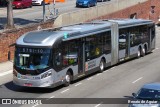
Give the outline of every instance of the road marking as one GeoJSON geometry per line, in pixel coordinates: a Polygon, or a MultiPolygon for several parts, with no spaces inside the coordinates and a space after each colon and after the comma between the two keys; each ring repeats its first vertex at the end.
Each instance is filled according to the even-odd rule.
{"type": "Polygon", "coordinates": [[[66,92],[70,90],[69,88],[61,92],[61,94],[66,92]]]}
{"type": "Polygon", "coordinates": [[[159,48],[157,48],[152,51],[153,52],[157,50],[159,50],[159,48]]]}
{"type": "Polygon", "coordinates": [[[36,104],[36,105],[31,106],[34,107],[35,107],[39,105],[40,104],[36,104]]]}
{"type": "Polygon", "coordinates": [[[135,83],[143,78],[144,77],[141,77],[136,80],[131,83],[135,83]]]}
{"type": "Polygon", "coordinates": [[[94,107],[99,107],[102,103],[102,102],[98,104],[94,107]]]}
{"type": "Polygon", "coordinates": [[[56,96],[52,96],[49,98],[54,98],[56,96]]]}
{"type": "Polygon", "coordinates": [[[114,67],[110,68],[112,69],[116,68],[114,67]]]}
{"type": "Polygon", "coordinates": [[[107,70],[103,72],[108,72],[110,70],[107,70]]]}
{"type": "Polygon", "coordinates": [[[90,80],[94,77],[91,77],[86,80],[90,80]]]}
{"type": "Polygon", "coordinates": [[[55,97],[56,96],[52,96],[49,98],[45,100],[48,100],[55,97]]]}
{"type": "Polygon", "coordinates": [[[10,74],[14,71],[12,70],[7,71],[2,73],[0,73],[0,77],[10,74]]]}
{"type": "Polygon", "coordinates": [[[103,73],[99,73],[95,76],[98,76],[102,74],[103,73]]]}
{"type": "Polygon", "coordinates": [[[74,86],[78,86],[82,84],[83,83],[79,83],[74,86]]]}

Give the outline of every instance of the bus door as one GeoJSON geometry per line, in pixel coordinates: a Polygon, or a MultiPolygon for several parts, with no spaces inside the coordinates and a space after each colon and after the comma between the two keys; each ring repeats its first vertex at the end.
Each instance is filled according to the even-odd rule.
{"type": "Polygon", "coordinates": [[[128,58],[129,57],[130,49],[130,44],[129,40],[130,42],[129,34],[127,29],[120,29],[119,32],[119,60],[122,61],[120,60],[124,61],[123,60],[128,58]]]}
{"type": "Polygon", "coordinates": [[[149,27],[149,32],[150,36],[149,41],[150,39],[149,44],[149,50],[151,50],[155,49],[155,26],[153,25],[149,27]]]}
{"type": "Polygon", "coordinates": [[[83,39],[82,37],[82,39],[79,43],[78,56],[78,74],[84,74],[85,68],[85,43],[83,39]]]}
{"type": "Polygon", "coordinates": [[[125,46],[126,52],[125,57],[128,58],[130,54],[130,42],[129,33],[127,33],[126,38],[126,48],[125,46]]]}

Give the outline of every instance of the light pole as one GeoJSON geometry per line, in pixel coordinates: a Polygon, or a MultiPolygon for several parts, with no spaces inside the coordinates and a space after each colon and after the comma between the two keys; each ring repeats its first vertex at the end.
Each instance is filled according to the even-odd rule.
{"type": "Polygon", "coordinates": [[[54,14],[55,17],[55,9],[56,11],[55,6],[55,0],[53,0],[53,4],[54,14]]]}
{"type": "Polygon", "coordinates": [[[47,21],[46,20],[45,15],[46,17],[45,12],[45,0],[43,0],[43,22],[47,21]]]}

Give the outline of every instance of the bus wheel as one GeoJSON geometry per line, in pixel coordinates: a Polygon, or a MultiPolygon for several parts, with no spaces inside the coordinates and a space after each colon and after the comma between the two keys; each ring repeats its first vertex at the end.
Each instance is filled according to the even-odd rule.
{"type": "Polygon", "coordinates": [[[101,74],[104,70],[104,60],[102,58],[99,66],[100,70],[100,72],[101,74]]]}
{"type": "Polygon", "coordinates": [[[142,56],[145,56],[147,51],[146,46],[144,46],[142,50],[142,56]]]}
{"type": "Polygon", "coordinates": [[[64,86],[69,86],[71,81],[71,76],[70,72],[67,72],[65,77],[65,81],[64,86]]]}
{"type": "Polygon", "coordinates": [[[142,49],[138,48],[137,57],[140,58],[141,54],[141,50],[142,49]]]}

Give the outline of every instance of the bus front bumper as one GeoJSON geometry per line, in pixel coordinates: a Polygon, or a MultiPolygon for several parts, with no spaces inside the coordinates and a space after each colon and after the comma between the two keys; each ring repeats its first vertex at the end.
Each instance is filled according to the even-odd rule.
{"type": "Polygon", "coordinates": [[[50,87],[53,83],[53,81],[52,76],[49,76],[45,78],[36,80],[24,79],[18,78],[15,76],[13,76],[13,83],[20,86],[31,87],[50,87]]]}

